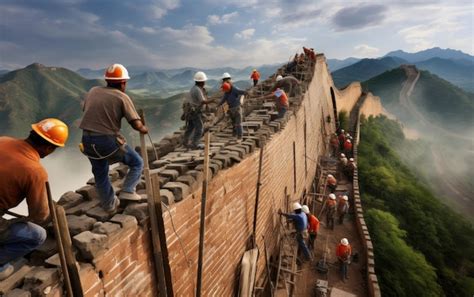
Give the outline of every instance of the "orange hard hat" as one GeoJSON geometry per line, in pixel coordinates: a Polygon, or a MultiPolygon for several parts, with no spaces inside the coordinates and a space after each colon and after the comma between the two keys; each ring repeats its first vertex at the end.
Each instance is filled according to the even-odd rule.
{"type": "Polygon", "coordinates": [[[128,72],[128,71],[123,65],[119,64],[112,64],[106,69],[104,77],[107,80],[113,80],[117,81],[122,80],[126,80],[130,79],[128,72]]]}
{"type": "Polygon", "coordinates": [[[60,147],[64,147],[68,137],[68,127],[65,123],[60,120],[53,118],[48,118],[36,123],[31,125],[32,129],[40,136],[52,144],[60,147]]]}
{"type": "Polygon", "coordinates": [[[225,92],[229,92],[231,89],[231,84],[230,84],[226,82],[222,84],[221,89],[225,92]]]}

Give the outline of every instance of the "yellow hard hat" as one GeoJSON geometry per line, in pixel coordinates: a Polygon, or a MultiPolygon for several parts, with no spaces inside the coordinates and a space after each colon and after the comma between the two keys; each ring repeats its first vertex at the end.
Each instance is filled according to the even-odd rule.
{"type": "Polygon", "coordinates": [[[52,144],[60,147],[64,147],[68,137],[68,127],[65,123],[60,120],[53,118],[48,118],[36,123],[31,125],[32,129],[40,136],[52,144]]]}

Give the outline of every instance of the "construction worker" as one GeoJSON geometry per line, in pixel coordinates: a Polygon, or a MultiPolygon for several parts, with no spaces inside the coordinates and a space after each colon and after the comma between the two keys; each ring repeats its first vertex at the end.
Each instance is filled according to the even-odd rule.
{"type": "Polygon", "coordinates": [[[345,173],[348,160],[344,153],[341,153],[340,156],[338,166],[338,176],[341,180],[342,178],[342,174],[345,173]]]}
{"type": "Polygon", "coordinates": [[[344,283],[347,278],[348,280],[348,266],[350,263],[350,261],[352,253],[352,249],[347,238],[342,238],[336,249],[336,255],[340,264],[341,276],[344,283]]]}
{"type": "Polygon", "coordinates": [[[350,139],[346,139],[344,143],[344,152],[347,156],[351,157],[352,155],[352,143],[350,139]]]}
{"type": "Polygon", "coordinates": [[[339,146],[339,142],[338,137],[336,133],[335,133],[331,135],[330,142],[331,147],[332,151],[332,155],[333,157],[337,157],[337,153],[339,146]]]}
{"type": "Polygon", "coordinates": [[[283,90],[290,96],[300,96],[302,93],[301,85],[300,81],[293,76],[289,75],[284,77],[282,75],[278,75],[276,78],[276,82],[273,88],[275,91],[278,87],[279,88],[283,90]]]}
{"type": "Polygon", "coordinates": [[[329,228],[334,229],[334,218],[336,211],[336,197],[334,193],[331,193],[326,200],[324,208],[324,212],[326,212],[326,227],[329,228]]]}
{"type": "Polygon", "coordinates": [[[249,93],[238,88],[227,82],[224,82],[221,87],[224,93],[223,97],[218,105],[218,106],[222,106],[226,102],[229,108],[228,112],[232,122],[233,128],[233,136],[237,137],[238,141],[242,140],[242,119],[241,96],[246,95],[249,93]]]}
{"type": "Polygon", "coordinates": [[[257,85],[260,78],[260,73],[256,70],[258,69],[253,69],[253,70],[250,77],[253,81],[253,85],[255,86],[257,85]]]}
{"type": "Polygon", "coordinates": [[[9,137],[0,137],[0,189],[0,281],[6,279],[15,271],[10,262],[27,254],[42,244],[46,238],[46,230],[40,225],[44,225],[48,222],[49,214],[48,199],[46,195],[45,183],[48,179],[48,174],[40,162],[40,158],[44,158],[54,152],[56,148],[65,146],[68,136],[68,126],[58,119],[49,118],[32,125],[32,129],[26,139],[17,139],[9,137]],[[2,218],[3,212],[17,206],[25,197],[28,208],[28,217],[19,219],[7,220],[2,218]]]}
{"type": "Polygon", "coordinates": [[[201,71],[195,72],[194,79],[195,85],[191,89],[183,105],[183,118],[186,122],[186,128],[183,139],[184,146],[190,149],[196,149],[203,148],[198,145],[203,133],[202,106],[211,102],[207,100],[207,93],[205,87],[205,82],[207,81],[207,77],[205,73],[201,71]]]}
{"type": "Polygon", "coordinates": [[[292,214],[282,213],[280,209],[278,211],[279,215],[282,215],[292,220],[294,224],[296,231],[296,238],[299,247],[302,252],[307,260],[311,260],[311,255],[307,246],[305,240],[308,236],[307,237],[308,231],[307,233],[308,222],[306,214],[303,213],[301,204],[296,201],[293,205],[293,209],[294,213],[292,214]]]}
{"type": "Polygon", "coordinates": [[[347,195],[342,195],[344,196],[340,196],[339,199],[337,207],[337,211],[339,218],[339,224],[342,224],[345,216],[348,212],[349,208],[348,197],[347,195]]]}
{"type": "Polygon", "coordinates": [[[337,181],[335,177],[331,174],[328,174],[327,177],[326,184],[329,189],[330,189],[331,193],[334,193],[336,189],[337,185],[337,181]]]}
{"type": "Polygon", "coordinates": [[[84,113],[79,127],[83,130],[82,143],[82,151],[88,158],[91,164],[95,182],[95,186],[99,194],[102,208],[109,213],[115,213],[120,203],[119,199],[139,201],[142,197],[135,192],[136,186],[140,180],[143,167],[143,161],[140,155],[126,143],[124,136],[120,135],[121,121],[124,117],[132,128],[143,134],[148,133],[148,129],[142,122],[131,99],[125,92],[128,79],[130,79],[127,69],[122,64],[113,64],[106,69],[104,77],[108,86],[95,86],[86,95],[83,109],[84,113]],[[121,162],[128,165],[129,169],[118,198],[117,198],[109,179],[109,165],[117,162],[121,162]]]}
{"type": "Polygon", "coordinates": [[[339,134],[338,137],[339,142],[340,150],[343,151],[345,139],[345,134],[343,129],[341,129],[339,134]]]}
{"type": "Polygon", "coordinates": [[[345,172],[350,181],[354,180],[353,179],[354,173],[354,171],[357,167],[353,158],[350,158],[348,164],[347,162],[347,166],[345,168],[345,172]]]}
{"type": "Polygon", "coordinates": [[[222,82],[223,83],[227,83],[225,82],[232,83],[231,80],[232,78],[230,74],[226,72],[224,73],[223,74],[221,78],[222,82]]]}
{"type": "Polygon", "coordinates": [[[319,230],[320,223],[316,216],[310,213],[309,208],[306,204],[302,206],[302,211],[307,215],[308,221],[308,232],[309,234],[308,247],[311,252],[314,250],[314,244],[318,234],[319,230]]]}

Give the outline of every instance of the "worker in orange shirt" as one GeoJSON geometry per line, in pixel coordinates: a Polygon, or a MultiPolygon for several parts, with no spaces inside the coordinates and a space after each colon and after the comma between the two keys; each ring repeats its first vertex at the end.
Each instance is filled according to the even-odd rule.
{"type": "Polygon", "coordinates": [[[352,253],[352,249],[347,238],[342,238],[336,249],[336,255],[340,264],[341,274],[341,276],[344,283],[346,279],[348,279],[348,266],[350,263],[350,261],[352,253]]]}
{"type": "Polygon", "coordinates": [[[250,77],[253,81],[254,86],[256,86],[257,85],[260,78],[260,73],[256,70],[258,69],[253,69],[252,73],[250,77]]]}
{"type": "Polygon", "coordinates": [[[289,108],[289,102],[288,97],[284,90],[277,88],[274,92],[263,97],[262,98],[262,99],[266,99],[275,98],[275,102],[278,113],[278,117],[276,118],[283,118],[289,108]]]}
{"type": "Polygon", "coordinates": [[[338,217],[339,215],[339,224],[342,224],[345,216],[348,213],[349,209],[348,197],[347,195],[343,195],[342,197],[340,196],[337,207],[338,217]]]}
{"type": "Polygon", "coordinates": [[[49,118],[32,125],[32,129],[27,139],[17,139],[9,137],[0,137],[0,194],[0,281],[4,280],[14,272],[14,268],[10,262],[25,255],[40,246],[46,240],[46,231],[43,227],[49,220],[49,210],[45,184],[48,179],[48,174],[40,162],[40,158],[44,158],[52,153],[59,147],[64,147],[68,137],[68,126],[58,119],[49,118]],[[8,220],[2,218],[4,212],[19,205],[25,197],[28,208],[28,216],[24,218],[8,220]]]}
{"type": "Polygon", "coordinates": [[[311,252],[313,252],[314,248],[314,244],[318,234],[319,230],[320,223],[316,216],[310,213],[309,208],[307,205],[303,205],[302,208],[303,212],[307,215],[308,221],[308,232],[309,234],[308,247],[311,252]]]}

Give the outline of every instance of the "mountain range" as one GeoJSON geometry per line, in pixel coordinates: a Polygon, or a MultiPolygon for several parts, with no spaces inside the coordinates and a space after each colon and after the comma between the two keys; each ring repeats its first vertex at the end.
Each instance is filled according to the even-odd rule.
{"type": "Polygon", "coordinates": [[[395,68],[403,64],[414,64],[420,69],[429,71],[434,74],[470,92],[474,92],[474,57],[461,52],[448,49],[444,50],[437,48],[433,49],[411,54],[400,51],[391,52],[382,58],[374,59],[363,59],[353,64],[337,70],[332,73],[334,81],[337,87],[342,88],[350,83],[354,81],[365,81],[384,72],[395,68]]]}

